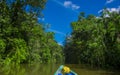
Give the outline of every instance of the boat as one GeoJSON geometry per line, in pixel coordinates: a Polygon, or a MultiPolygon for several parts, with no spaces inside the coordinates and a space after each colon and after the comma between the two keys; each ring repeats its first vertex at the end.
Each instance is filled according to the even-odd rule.
{"type": "Polygon", "coordinates": [[[63,65],[61,65],[54,74],[55,75],[78,75],[78,74],[68,68],[67,68],[63,65]],[[66,72],[63,73],[63,69],[66,68],[66,72]]]}

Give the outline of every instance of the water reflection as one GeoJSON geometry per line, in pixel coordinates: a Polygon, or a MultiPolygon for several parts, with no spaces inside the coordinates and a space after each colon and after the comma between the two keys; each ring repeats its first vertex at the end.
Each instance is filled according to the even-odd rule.
{"type": "MultiPolygon", "coordinates": [[[[7,66],[3,68],[4,67],[1,67],[0,74],[1,75],[53,75],[54,73],[60,65],[58,64],[40,64],[28,65],[24,64],[20,66],[7,66]]],[[[108,71],[97,69],[93,69],[86,67],[82,65],[75,65],[69,64],[66,66],[68,66],[74,71],[77,73],[79,74],[77,75],[120,75],[120,73],[118,72],[108,71]]]]}

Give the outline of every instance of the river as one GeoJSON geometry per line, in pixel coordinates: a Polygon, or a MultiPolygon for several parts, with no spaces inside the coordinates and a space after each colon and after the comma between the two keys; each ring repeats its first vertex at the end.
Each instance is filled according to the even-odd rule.
{"type": "MultiPolygon", "coordinates": [[[[19,66],[15,67],[11,67],[13,68],[6,66],[8,67],[2,68],[1,67],[0,74],[1,75],[53,75],[54,73],[58,68],[61,64],[42,64],[28,65],[24,65],[26,64],[19,66]],[[4,72],[1,71],[4,70],[4,72]]],[[[79,75],[120,75],[120,72],[118,71],[109,71],[111,70],[107,71],[109,70],[104,70],[96,68],[92,69],[94,68],[89,68],[86,66],[74,64],[65,64],[69,67],[79,75]]]]}

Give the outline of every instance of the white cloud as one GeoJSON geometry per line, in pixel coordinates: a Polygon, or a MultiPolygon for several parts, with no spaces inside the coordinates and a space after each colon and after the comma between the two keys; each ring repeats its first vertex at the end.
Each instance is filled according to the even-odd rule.
{"type": "Polygon", "coordinates": [[[66,34],[62,32],[52,29],[48,29],[48,31],[51,31],[55,33],[60,34],[66,36],[66,34]]]}
{"type": "MultiPolygon", "coordinates": [[[[120,6],[117,7],[119,8],[107,8],[107,9],[110,13],[115,12],[119,13],[120,11],[120,6]]],[[[104,11],[104,9],[100,10],[97,12],[100,13],[104,11]]]]}
{"type": "MultiPolygon", "coordinates": [[[[119,8],[107,8],[107,9],[110,13],[114,12],[119,13],[120,11],[120,6],[117,7],[119,8]]],[[[104,12],[104,9],[100,10],[99,9],[98,13],[104,12]]],[[[111,15],[108,14],[104,15],[104,17],[111,17],[109,16],[111,15]]]]}
{"type": "Polygon", "coordinates": [[[64,7],[69,8],[73,9],[71,10],[76,10],[80,8],[81,7],[77,5],[72,3],[72,1],[64,1],[64,5],[63,3],[64,7]]]}
{"type": "Polygon", "coordinates": [[[120,11],[120,6],[117,8],[108,8],[107,10],[110,12],[115,12],[119,13],[120,11]]]}
{"type": "Polygon", "coordinates": [[[104,17],[110,17],[107,13],[104,17]]]}
{"type": "Polygon", "coordinates": [[[65,7],[70,7],[72,4],[72,2],[70,1],[65,1],[64,4],[65,7]]]}
{"type": "Polygon", "coordinates": [[[63,7],[67,8],[71,8],[69,9],[78,14],[80,12],[76,9],[79,9],[81,7],[77,5],[72,3],[71,1],[66,1],[62,2],[58,0],[50,0],[52,1],[63,7]]]}
{"type": "Polygon", "coordinates": [[[106,3],[107,4],[111,3],[115,0],[107,0],[106,3]]]}

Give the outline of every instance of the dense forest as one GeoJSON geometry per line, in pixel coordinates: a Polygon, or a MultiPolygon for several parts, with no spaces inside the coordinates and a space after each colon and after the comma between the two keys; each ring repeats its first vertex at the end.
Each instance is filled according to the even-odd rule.
{"type": "Polygon", "coordinates": [[[43,17],[43,14],[41,13],[45,6],[46,2],[46,0],[0,0],[0,64],[3,65],[15,64],[26,63],[32,63],[36,62],[43,63],[57,62],[61,62],[63,53],[62,52],[62,46],[58,45],[58,44],[54,39],[54,33],[52,32],[47,32],[45,31],[47,27],[43,24],[38,22],[38,17],[43,17]]]}
{"type": "Polygon", "coordinates": [[[64,50],[65,58],[65,62],[68,63],[73,63],[80,64],[80,63],[84,64],[88,64],[92,66],[112,68],[120,68],[120,12],[110,12],[106,9],[105,9],[101,12],[101,16],[97,17],[93,15],[84,16],[86,15],[82,12],[80,14],[78,18],[78,21],[74,22],[71,23],[72,30],[73,30],[70,36],[66,37],[64,50]]]}
{"type": "Polygon", "coordinates": [[[54,32],[46,32],[47,26],[38,21],[38,18],[42,18],[43,16],[42,11],[44,8],[47,1],[45,0],[0,0],[0,65],[20,64],[25,63],[33,63],[37,62],[42,63],[59,63],[65,60],[65,63],[70,64],[88,64],[92,66],[102,67],[119,68],[120,68],[120,12],[110,12],[106,9],[105,9],[101,12],[101,16],[98,17],[93,15],[90,15],[86,16],[82,11],[80,14],[77,21],[71,23],[72,31],[71,35],[67,36],[64,42],[64,46],[61,46],[55,41],[54,36],[54,32]]]}

